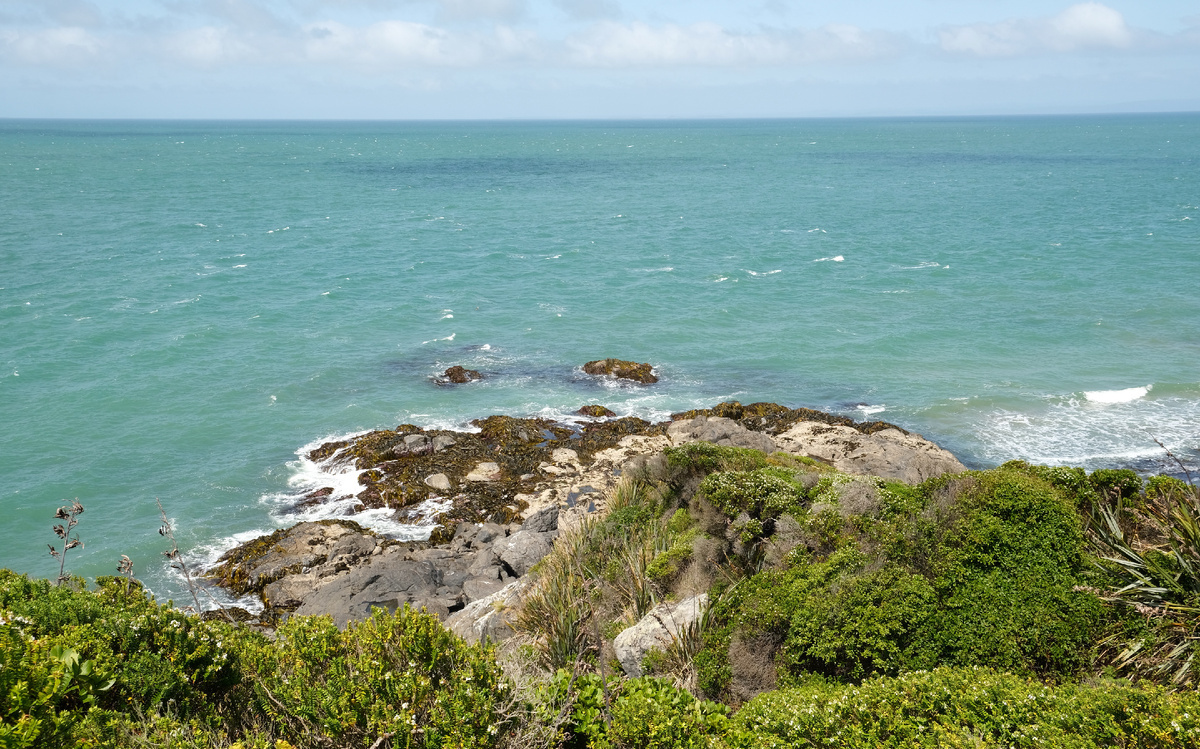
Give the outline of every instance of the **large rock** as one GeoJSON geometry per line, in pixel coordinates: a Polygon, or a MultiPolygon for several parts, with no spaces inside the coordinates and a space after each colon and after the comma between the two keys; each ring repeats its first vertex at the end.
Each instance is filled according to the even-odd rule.
{"type": "Polygon", "coordinates": [[[791,453],[813,457],[828,463],[840,471],[851,474],[870,475],[899,480],[913,484],[948,473],[959,473],[966,470],[965,466],[948,451],[916,434],[904,433],[896,429],[885,429],[868,435],[850,427],[805,421],[798,423],[774,438],[779,448],[791,453]]]}
{"type": "Polygon", "coordinates": [[[513,633],[512,624],[519,610],[523,596],[529,584],[523,579],[510,583],[493,594],[470,603],[461,610],[454,613],[445,621],[445,627],[469,643],[477,643],[483,640],[498,641],[509,638],[513,633]]]}
{"type": "Polygon", "coordinates": [[[450,480],[444,473],[436,473],[425,478],[423,483],[432,488],[441,491],[450,491],[452,487],[450,480]]]}
{"type": "Polygon", "coordinates": [[[637,623],[618,634],[613,643],[613,648],[616,656],[626,674],[635,678],[642,675],[642,662],[646,654],[653,650],[666,650],[689,626],[698,621],[703,614],[708,602],[707,593],[675,603],[662,603],[655,607],[637,623]]]}
{"type": "Polygon", "coordinates": [[[460,365],[456,365],[445,370],[441,377],[435,381],[439,384],[463,384],[475,380],[483,379],[483,374],[475,370],[466,369],[460,365]]]}
{"type": "Polygon", "coordinates": [[[583,365],[583,371],[587,374],[612,377],[634,381],[644,384],[652,384],[658,382],[658,378],[652,372],[653,366],[647,363],[640,363],[629,361],[610,358],[601,360],[590,361],[583,365]]]}
{"type": "Polygon", "coordinates": [[[769,453],[776,451],[776,443],[766,434],[748,429],[732,419],[728,418],[700,415],[693,418],[676,421],[669,426],[667,432],[673,444],[678,445],[683,443],[700,441],[721,445],[753,449],[769,453]]]}
{"type": "MultiPolygon", "coordinates": [[[[431,561],[399,560],[380,557],[371,559],[369,563],[337,576],[307,594],[294,613],[300,615],[330,614],[338,627],[344,627],[349,621],[367,618],[374,608],[383,608],[393,612],[405,604],[417,609],[424,609],[444,619],[451,610],[461,607],[461,588],[457,591],[441,584],[442,572],[431,561]]],[[[268,604],[282,603],[271,599],[277,592],[269,585],[264,594],[268,604]]]]}
{"type": "Polygon", "coordinates": [[[555,505],[544,508],[530,515],[521,526],[521,530],[542,533],[556,532],[558,528],[559,507],[555,505]]]}

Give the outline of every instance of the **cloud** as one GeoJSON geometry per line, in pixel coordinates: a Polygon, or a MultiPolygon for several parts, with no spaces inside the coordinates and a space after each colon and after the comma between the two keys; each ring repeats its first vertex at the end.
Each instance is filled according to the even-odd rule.
{"type": "Polygon", "coordinates": [[[670,24],[652,26],[639,22],[625,24],[602,22],[567,40],[568,59],[573,63],[586,66],[727,65],[777,65],[793,63],[876,58],[894,53],[900,44],[891,35],[865,31],[855,26],[833,25],[810,31],[766,31],[754,33],[731,32],[714,23],[703,22],[685,26],[670,24]]]}
{"type": "Polygon", "coordinates": [[[253,61],[261,58],[261,52],[256,46],[240,35],[226,27],[205,26],[186,30],[169,36],[165,48],[168,56],[180,61],[202,67],[211,67],[231,63],[253,61]]]}
{"type": "Polygon", "coordinates": [[[351,27],[335,22],[313,23],[304,29],[303,58],[309,62],[375,67],[403,65],[462,68],[526,57],[537,47],[536,40],[531,33],[517,31],[507,27],[497,27],[489,33],[473,34],[452,33],[444,29],[413,22],[389,20],[359,28],[351,27]]]}
{"type": "Polygon", "coordinates": [[[12,59],[20,63],[60,67],[73,66],[94,61],[105,56],[109,49],[105,40],[86,29],[74,26],[31,30],[0,30],[0,57],[12,59]]]}
{"type": "Polygon", "coordinates": [[[941,49],[948,52],[985,57],[1005,57],[1048,52],[1060,53],[1094,49],[1124,49],[1132,44],[1134,35],[1119,12],[1105,5],[1093,1],[1070,6],[1056,16],[1036,19],[1018,19],[1001,22],[944,27],[938,34],[941,49]]]}

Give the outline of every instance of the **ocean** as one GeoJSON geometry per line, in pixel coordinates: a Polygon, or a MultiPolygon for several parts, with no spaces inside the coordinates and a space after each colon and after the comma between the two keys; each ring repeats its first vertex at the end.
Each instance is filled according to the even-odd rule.
{"type": "Polygon", "coordinates": [[[280,499],[311,484],[314,467],[300,455],[325,438],[406,423],[457,428],[488,414],[565,416],[586,403],[649,419],[726,400],[773,401],[896,423],[937,441],[975,468],[1019,458],[1040,463],[1178,471],[1156,440],[1193,468],[1200,459],[1200,114],[1077,117],[635,122],[300,122],[0,121],[0,566],[44,577],[59,572],[48,551],[55,508],[76,498],[86,507],[66,569],[89,577],[113,573],[122,553],[160,598],[185,597],[164,560],[157,499],[163,503],[186,559],[201,564],[235,543],[288,523],[280,499]],[[652,362],[662,379],[657,385],[620,387],[581,375],[580,364],[606,356],[652,362]],[[438,388],[430,377],[456,363],[485,373],[483,382],[438,388]]]}

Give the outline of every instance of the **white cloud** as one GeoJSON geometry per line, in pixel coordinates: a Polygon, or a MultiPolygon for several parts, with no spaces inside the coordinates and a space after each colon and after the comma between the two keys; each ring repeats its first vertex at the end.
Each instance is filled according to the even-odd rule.
{"type": "Polygon", "coordinates": [[[245,61],[251,61],[260,56],[258,49],[238,34],[226,27],[205,26],[187,30],[168,36],[165,47],[168,55],[183,62],[205,67],[245,61]]]}
{"type": "Polygon", "coordinates": [[[310,62],[373,66],[402,64],[438,67],[468,67],[527,56],[537,45],[532,34],[517,31],[507,27],[498,27],[485,34],[461,34],[420,23],[391,20],[357,28],[330,21],[306,26],[303,57],[310,62]]]}
{"type": "Polygon", "coordinates": [[[1018,19],[995,23],[984,23],[946,27],[939,32],[939,44],[944,51],[986,57],[1002,57],[1045,52],[1068,52],[1091,49],[1121,49],[1131,46],[1133,34],[1120,13],[1105,5],[1093,1],[1070,6],[1056,16],[1036,19],[1018,19]]]}
{"type": "Polygon", "coordinates": [[[755,33],[731,32],[714,23],[698,23],[687,26],[669,24],[654,26],[639,22],[626,24],[602,22],[567,40],[568,58],[574,64],[594,66],[699,65],[775,65],[791,63],[875,58],[893,53],[900,46],[892,36],[847,25],[833,25],[811,31],[767,31],[755,33]]]}
{"type": "Polygon", "coordinates": [[[20,63],[55,66],[69,66],[92,62],[106,53],[107,45],[102,38],[83,28],[67,26],[32,30],[9,29],[0,31],[0,56],[14,59],[20,63]]]}

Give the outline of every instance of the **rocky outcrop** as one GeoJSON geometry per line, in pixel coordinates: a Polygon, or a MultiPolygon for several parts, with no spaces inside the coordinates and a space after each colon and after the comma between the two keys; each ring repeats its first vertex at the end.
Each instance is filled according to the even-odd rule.
{"type": "Polygon", "coordinates": [[[554,505],[534,514],[522,526],[461,523],[449,544],[400,543],[384,539],[351,523],[331,521],[302,523],[227,552],[215,571],[220,583],[240,593],[258,593],[264,605],[264,620],[275,620],[289,614],[329,614],[339,626],[369,616],[373,608],[396,609],[404,605],[429,611],[443,619],[473,602],[490,597],[521,576],[550,551],[558,531],[558,508],[554,505]]]}
{"type": "Polygon", "coordinates": [[[613,650],[625,673],[631,677],[639,677],[643,674],[642,663],[645,656],[652,650],[666,650],[684,632],[701,618],[707,606],[708,598],[706,593],[675,603],[662,603],[655,607],[634,625],[619,633],[613,642],[613,650]]]}
{"type": "Polygon", "coordinates": [[[482,379],[483,375],[479,371],[467,369],[459,365],[455,365],[445,370],[443,374],[434,381],[441,385],[448,384],[464,384],[476,380],[482,379]]]}
{"type": "MultiPolygon", "coordinates": [[[[669,446],[696,440],[772,452],[780,449],[817,458],[843,471],[915,482],[964,468],[950,453],[916,435],[882,422],[854,422],[844,417],[765,403],[743,405],[733,402],[676,415],[675,421],[656,424],[632,417],[569,423],[497,415],[472,422],[478,433],[422,429],[409,424],[319,446],[308,456],[332,472],[355,470],[363,490],[353,498],[360,508],[392,507],[398,520],[410,518],[437,523],[429,542],[401,542],[381,537],[349,520],[308,521],[241,545],[224,556],[209,575],[237,594],[258,594],[264,603],[267,623],[293,612],[331,614],[339,624],[368,615],[372,608],[422,607],[483,637],[498,638],[506,629],[509,615],[496,616],[514,601],[529,570],[552,549],[556,536],[605,511],[607,499],[623,476],[669,446]],[[419,512],[441,513],[430,519],[419,512]]],[[[327,487],[297,497],[297,507],[348,499],[327,487]]]]}
{"type": "Polygon", "coordinates": [[[770,454],[776,450],[776,445],[772,438],[762,432],[748,429],[732,419],[721,417],[709,417],[702,414],[693,418],[676,421],[669,426],[667,431],[673,445],[677,445],[689,442],[701,441],[721,445],[754,449],[770,454]]]}
{"type": "Polygon", "coordinates": [[[619,379],[628,380],[645,384],[652,384],[658,382],[658,377],[654,374],[652,365],[610,358],[601,360],[590,361],[583,365],[583,371],[588,374],[600,376],[609,376],[619,379]]]}
{"type": "Polygon", "coordinates": [[[904,481],[913,484],[948,473],[959,473],[966,470],[965,466],[948,451],[918,435],[895,429],[883,429],[870,434],[865,434],[851,427],[810,422],[799,422],[774,439],[781,449],[791,453],[817,458],[845,473],[876,476],[904,481]]]}
{"type": "Polygon", "coordinates": [[[351,521],[326,520],[300,524],[245,543],[225,553],[208,575],[218,584],[238,594],[261,591],[268,585],[284,577],[301,571],[324,566],[330,569],[346,569],[361,558],[381,551],[388,542],[351,521]]]}
{"type": "Polygon", "coordinates": [[[584,405],[575,412],[578,415],[594,418],[608,418],[616,416],[615,412],[601,405],[584,405]]]}

